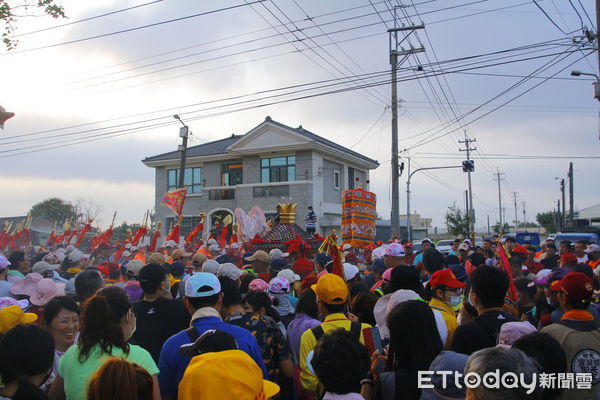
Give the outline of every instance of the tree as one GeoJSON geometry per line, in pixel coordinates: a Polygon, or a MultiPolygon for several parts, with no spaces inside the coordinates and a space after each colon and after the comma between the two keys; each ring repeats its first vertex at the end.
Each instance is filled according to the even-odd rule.
{"type": "Polygon", "coordinates": [[[128,229],[132,231],[133,236],[140,227],[142,225],[138,223],[130,224],[124,221],[121,225],[117,226],[113,229],[113,233],[112,240],[115,241],[120,241],[125,239],[128,235],[128,229]]]}
{"type": "Polygon", "coordinates": [[[93,199],[78,198],[75,203],[75,208],[78,214],[81,216],[83,221],[86,221],[90,219],[94,220],[98,225],[101,222],[98,217],[102,209],[102,207],[96,203],[93,199]]]}
{"type": "Polygon", "coordinates": [[[461,209],[456,207],[456,203],[454,203],[449,207],[445,217],[448,230],[452,235],[467,237],[469,233],[469,225],[466,213],[464,213],[461,209]]]}
{"type": "Polygon", "coordinates": [[[7,50],[13,50],[16,46],[18,42],[14,37],[15,26],[18,19],[25,17],[37,17],[47,15],[55,18],[66,17],[63,7],[55,4],[55,0],[13,0],[10,5],[7,0],[0,0],[0,19],[4,24],[4,31],[2,34],[2,40],[7,50]],[[31,12],[30,9],[42,9],[44,14],[36,14],[31,12]]]}
{"type": "Polygon", "coordinates": [[[29,214],[33,217],[39,216],[43,216],[60,225],[64,224],[71,217],[74,221],[78,216],[75,207],[70,203],[59,198],[49,198],[36,204],[29,210],[29,214]]]}
{"type": "Polygon", "coordinates": [[[510,232],[510,226],[508,223],[504,223],[504,225],[501,230],[500,224],[498,221],[496,224],[492,226],[492,230],[496,233],[498,234],[502,232],[510,232]]]}
{"type": "Polygon", "coordinates": [[[547,232],[556,232],[556,224],[555,213],[551,211],[547,211],[549,212],[539,213],[536,215],[536,219],[539,224],[546,229],[547,232]]]}

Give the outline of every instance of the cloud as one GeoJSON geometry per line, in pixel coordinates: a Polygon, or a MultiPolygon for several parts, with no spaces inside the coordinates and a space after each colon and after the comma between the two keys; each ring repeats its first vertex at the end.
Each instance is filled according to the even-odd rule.
{"type": "Polygon", "coordinates": [[[52,197],[57,197],[73,203],[82,198],[91,201],[100,206],[100,221],[103,227],[107,227],[111,221],[114,211],[118,211],[116,221],[140,222],[146,209],[153,209],[154,191],[153,183],[135,181],[123,182],[96,179],[50,178],[42,178],[35,176],[13,176],[9,177],[0,177],[0,187],[10,188],[10,196],[7,191],[0,201],[0,208],[5,216],[25,215],[31,207],[36,203],[52,197]]]}

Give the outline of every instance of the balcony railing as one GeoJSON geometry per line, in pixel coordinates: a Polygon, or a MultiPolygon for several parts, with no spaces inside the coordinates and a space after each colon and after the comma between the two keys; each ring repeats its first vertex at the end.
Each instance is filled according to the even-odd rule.
{"type": "Polygon", "coordinates": [[[253,197],[257,198],[260,197],[280,197],[289,196],[289,185],[279,185],[277,186],[261,186],[253,188],[253,197]]]}

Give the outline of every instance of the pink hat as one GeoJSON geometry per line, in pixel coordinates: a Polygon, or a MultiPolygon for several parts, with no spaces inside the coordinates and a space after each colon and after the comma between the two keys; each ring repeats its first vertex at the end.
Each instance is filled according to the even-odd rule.
{"type": "Polygon", "coordinates": [[[385,251],[385,255],[393,257],[405,257],[405,251],[403,246],[399,243],[391,243],[389,244],[388,244],[385,251]]]}
{"type": "Polygon", "coordinates": [[[5,255],[1,254],[0,255],[0,269],[3,269],[11,265],[10,260],[9,262],[5,255]]]}
{"type": "Polygon", "coordinates": [[[500,332],[498,336],[498,346],[505,347],[511,347],[518,339],[527,334],[532,333],[538,330],[530,323],[526,321],[520,321],[518,322],[508,322],[502,325],[500,332]]]}
{"type": "Polygon", "coordinates": [[[391,276],[393,268],[387,268],[382,275],[382,279],[387,282],[388,282],[391,280],[391,276]]]}
{"type": "Polygon", "coordinates": [[[319,278],[328,273],[328,272],[325,268],[324,270],[320,272],[317,276],[317,278],[319,278]]]}
{"type": "Polygon", "coordinates": [[[52,280],[48,278],[44,278],[37,283],[36,292],[30,296],[30,302],[34,305],[39,306],[43,306],[47,304],[52,298],[65,295],[65,283],[57,283],[52,280]]]}
{"type": "Polygon", "coordinates": [[[290,289],[290,284],[288,280],[282,277],[275,277],[269,282],[268,287],[269,292],[276,294],[278,294],[289,293],[290,289]]]}
{"type": "Polygon", "coordinates": [[[21,280],[13,284],[11,288],[10,287],[10,292],[15,295],[22,295],[31,296],[37,292],[37,283],[43,279],[43,276],[38,273],[29,273],[21,280]]]}
{"type": "Polygon", "coordinates": [[[268,284],[263,279],[257,278],[258,279],[254,279],[250,282],[248,287],[250,291],[253,291],[266,292],[268,288],[268,284]]]}

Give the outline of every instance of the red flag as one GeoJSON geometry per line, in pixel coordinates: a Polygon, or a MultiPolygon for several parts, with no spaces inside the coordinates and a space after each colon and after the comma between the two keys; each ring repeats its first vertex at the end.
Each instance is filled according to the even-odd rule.
{"type": "Polygon", "coordinates": [[[166,238],[167,241],[172,240],[176,242],[177,243],[179,243],[180,239],[180,227],[178,222],[173,228],[166,238]]]}
{"type": "Polygon", "coordinates": [[[202,219],[201,221],[185,238],[185,243],[193,243],[200,232],[204,230],[204,225],[203,227],[202,219]]]}
{"type": "Polygon", "coordinates": [[[83,228],[79,231],[77,240],[76,241],[74,245],[76,247],[78,247],[82,242],[84,238],[86,233],[91,230],[91,222],[94,220],[90,219],[89,219],[83,228]]]}
{"type": "Polygon", "coordinates": [[[177,189],[169,191],[164,195],[162,199],[161,204],[171,209],[176,215],[180,216],[182,212],[183,207],[187,193],[187,188],[183,188],[181,189],[177,189]]]}
{"type": "Polygon", "coordinates": [[[146,226],[142,226],[137,230],[136,234],[132,240],[132,245],[137,246],[138,243],[142,237],[148,233],[148,230],[146,226]]]}
{"type": "Polygon", "coordinates": [[[154,233],[151,241],[150,250],[151,251],[153,252],[156,251],[156,247],[158,238],[161,236],[159,230],[157,229],[154,233]]]}
{"type": "Polygon", "coordinates": [[[499,256],[500,256],[501,264],[503,268],[506,272],[509,278],[509,288],[512,300],[516,302],[517,300],[516,288],[515,287],[511,269],[506,254],[504,247],[501,243],[498,243],[497,251],[499,256]]]}

